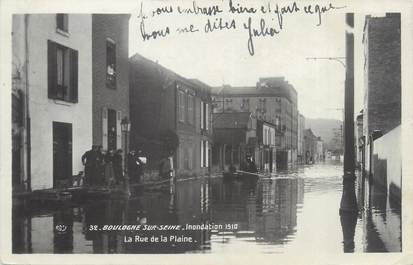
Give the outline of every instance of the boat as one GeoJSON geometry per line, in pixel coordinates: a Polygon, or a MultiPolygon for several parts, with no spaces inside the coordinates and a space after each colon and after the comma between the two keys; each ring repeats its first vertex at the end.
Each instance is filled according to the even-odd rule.
{"type": "Polygon", "coordinates": [[[233,172],[224,172],[223,175],[225,180],[237,180],[246,181],[250,180],[253,181],[257,181],[259,178],[260,174],[254,172],[250,172],[238,170],[237,170],[233,172]]]}

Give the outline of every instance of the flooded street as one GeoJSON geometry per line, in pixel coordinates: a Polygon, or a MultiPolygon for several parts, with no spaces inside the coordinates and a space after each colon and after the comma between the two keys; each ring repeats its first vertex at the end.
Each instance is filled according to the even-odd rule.
{"type": "MultiPolygon", "coordinates": [[[[219,253],[293,253],[297,251],[339,253],[343,253],[343,231],[348,227],[342,227],[338,210],[342,192],[342,164],[318,164],[311,166],[300,167],[296,170],[279,174],[275,177],[253,181],[227,181],[220,177],[179,181],[174,191],[168,190],[144,190],[135,198],[128,200],[94,201],[78,205],[69,205],[41,212],[35,209],[14,212],[13,241],[13,250],[17,253],[29,252],[34,253],[182,253],[186,252],[219,253]],[[183,225],[177,231],[172,227],[167,227],[163,230],[115,231],[100,230],[106,225],[123,225],[142,224],[149,228],[154,225],[183,225]],[[124,238],[140,237],[132,243],[124,238]],[[151,237],[161,239],[157,242],[150,242],[151,237]],[[58,225],[63,225],[66,229],[60,229],[58,225]],[[167,238],[166,242],[162,242],[162,238],[167,238]]],[[[360,213],[355,227],[354,240],[354,252],[366,252],[401,251],[401,218],[400,207],[389,202],[385,193],[372,189],[370,193],[370,206],[360,213]]]]}

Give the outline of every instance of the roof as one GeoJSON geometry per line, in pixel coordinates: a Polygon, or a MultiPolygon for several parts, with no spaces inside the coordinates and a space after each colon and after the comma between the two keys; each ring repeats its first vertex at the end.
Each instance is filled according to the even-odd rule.
{"type": "Polygon", "coordinates": [[[229,128],[233,129],[240,128],[247,128],[249,122],[251,118],[251,113],[249,112],[225,112],[223,113],[213,113],[213,127],[216,128],[220,129],[229,128]]]}
{"type": "Polygon", "coordinates": [[[244,96],[257,97],[263,97],[267,96],[272,97],[283,97],[287,99],[291,102],[297,103],[297,93],[294,87],[285,80],[284,77],[268,77],[266,78],[260,78],[256,85],[257,86],[241,86],[233,87],[229,85],[224,85],[221,87],[214,87],[212,91],[214,94],[229,97],[240,97],[244,96]]]}
{"type": "Polygon", "coordinates": [[[316,138],[316,137],[312,131],[310,127],[309,129],[305,129],[304,131],[304,135],[311,136],[312,138],[316,138]]]}
{"type": "Polygon", "coordinates": [[[182,83],[190,87],[199,91],[201,91],[207,94],[209,94],[211,90],[210,86],[197,79],[191,79],[184,77],[177,73],[163,66],[157,62],[155,62],[145,57],[138,53],[135,53],[133,56],[129,57],[129,60],[130,64],[134,65],[135,64],[139,64],[143,65],[147,67],[151,67],[154,69],[158,69],[157,72],[162,72],[164,76],[168,76],[168,78],[173,79],[182,83]]]}

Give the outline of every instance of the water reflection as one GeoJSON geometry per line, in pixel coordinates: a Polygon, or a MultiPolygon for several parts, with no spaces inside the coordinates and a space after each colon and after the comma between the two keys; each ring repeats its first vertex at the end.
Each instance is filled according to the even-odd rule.
{"type": "Polygon", "coordinates": [[[364,252],[401,251],[401,222],[400,207],[394,205],[387,199],[387,195],[378,189],[372,189],[368,192],[372,202],[359,218],[339,216],[338,211],[341,194],[341,165],[316,165],[282,173],[277,177],[261,179],[257,182],[233,181],[225,181],[221,178],[202,179],[178,182],[173,191],[143,191],[140,196],[127,200],[92,201],[76,205],[61,206],[49,209],[30,207],[13,207],[13,252],[18,253],[184,253],[193,252],[232,253],[242,251],[264,253],[295,253],[304,249],[308,251],[349,252],[364,252]],[[123,231],[100,231],[93,228],[108,225],[122,225],[125,224],[167,225],[206,224],[222,224],[224,228],[211,230],[123,231]],[[143,237],[168,237],[167,242],[125,242],[125,238],[136,236],[143,237]],[[176,242],[168,239],[175,236],[177,238],[191,238],[192,242],[176,242]],[[224,227],[228,224],[236,226],[224,227]]]}

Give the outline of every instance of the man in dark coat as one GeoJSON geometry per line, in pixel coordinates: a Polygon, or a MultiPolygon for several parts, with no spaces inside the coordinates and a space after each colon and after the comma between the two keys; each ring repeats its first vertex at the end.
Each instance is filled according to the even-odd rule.
{"type": "Polygon", "coordinates": [[[85,184],[88,185],[92,185],[96,180],[97,167],[96,163],[97,157],[97,146],[93,144],[91,150],[85,152],[81,157],[82,163],[85,167],[85,184]]]}
{"type": "Polygon", "coordinates": [[[122,165],[122,149],[118,149],[115,153],[113,159],[113,165],[115,176],[116,184],[120,184],[123,180],[122,165]]]}

